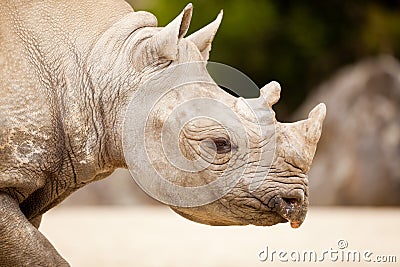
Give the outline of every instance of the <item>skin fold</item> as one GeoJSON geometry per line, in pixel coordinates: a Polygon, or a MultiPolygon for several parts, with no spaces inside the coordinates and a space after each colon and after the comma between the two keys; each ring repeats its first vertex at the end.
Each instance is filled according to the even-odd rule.
{"type": "MultiPolygon", "coordinates": [[[[207,62],[211,48],[211,44],[222,18],[222,14],[212,23],[190,36],[186,37],[192,13],[192,6],[188,5],[177,18],[165,27],[158,27],[156,18],[148,12],[136,12],[123,0],[54,1],[11,0],[0,3],[0,266],[69,266],[38,229],[42,214],[58,204],[74,191],[91,182],[107,177],[117,168],[127,168],[122,145],[123,125],[127,107],[134,94],[149,77],[175,65],[190,62],[207,62]]],[[[271,225],[282,222],[291,221],[293,227],[298,227],[305,218],[308,204],[307,176],[321,132],[322,123],[325,116],[325,105],[318,105],[306,120],[289,124],[282,124],[273,119],[269,124],[275,127],[276,145],[272,165],[249,160],[247,171],[231,191],[223,197],[209,204],[197,207],[171,207],[174,211],[191,220],[212,225],[271,225]],[[253,191],[247,190],[256,172],[267,178],[253,191]]],[[[215,151],[218,156],[210,161],[210,167],[190,177],[178,173],[171,167],[162,168],[167,178],[185,186],[200,184],[216,178],[230,160],[240,162],[243,155],[238,154],[235,139],[230,139],[218,125],[205,119],[200,119],[186,125],[182,130],[170,129],[180,137],[179,147],[187,159],[204,156],[205,151],[215,151]]],[[[250,159],[269,142],[269,137],[251,130],[258,126],[256,121],[246,120],[250,114],[241,106],[245,100],[231,96],[213,83],[183,92],[175,91],[181,101],[192,95],[219,100],[238,113],[243,120],[250,142],[250,159]]],[[[273,113],[271,106],[279,100],[280,86],[276,83],[272,83],[261,89],[260,99],[248,102],[261,112],[273,113]]],[[[160,145],[156,136],[165,120],[164,113],[154,113],[148,130],[154,132],[151,144],[155,149],[160,145]]],[[[205,67],[199,70],[199,75],[208,75],[205,67]]],[[[158,107],[162,110],[169,110],[169,105],[158,107]]],[[[157,158],[155,162],[164,162],[157,158]]]]}

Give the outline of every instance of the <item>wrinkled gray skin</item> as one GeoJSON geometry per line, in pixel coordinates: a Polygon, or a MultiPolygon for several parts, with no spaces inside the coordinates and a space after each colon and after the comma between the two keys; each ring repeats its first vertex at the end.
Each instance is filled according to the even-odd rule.
{"type": "MultiPolygon", "coordinates": [[[[164,28],[158,28],[156,18],[147,12],[134,12],[128,4],[119,0],[58,1],[10,0],[1,2],[0,9],[0,232],[0,266],[69,266],[38,229],[42,214],[59,203],[77,189],[89,183],[106,177],[119,167],[126,167],[122,149],[122,128],[126,108],[136,89],[151,75],[178,63],[207,60],[211,42],[221,19],[196,35],[183,39],[189,25],[192,10],[190,5],[174,21],[164,28]]],[[[277,149],[270,173],[262,186],[251,194],[246,188],[250,182],[245,178],[226,196],[211,204],[195,208],[172,207],[175,211],[192,220],[213,225],[271,225],[290,220],[293,227],[298,227],[304,219],[307,208],[307,174],[315,151],[325,113],[324,105],[310,114],[309,119],[295,124],[277,124],[277,149]]],[[[215,86],[212,91],[204,88],[198,91],[235,107],[238,100],[215,86]]],[[[270,109],[279,96],[278,84],[272,84],[262,92],[270,109]]],[[[257,147],[264,142],[261,136],[251,138],[253,146],[257,147]]],[[[182,141],[182,146],[200,137],[188,135],[187,140],[182,141]]],[[[222,153],[222,158],[229,154],[222,153]]]]}

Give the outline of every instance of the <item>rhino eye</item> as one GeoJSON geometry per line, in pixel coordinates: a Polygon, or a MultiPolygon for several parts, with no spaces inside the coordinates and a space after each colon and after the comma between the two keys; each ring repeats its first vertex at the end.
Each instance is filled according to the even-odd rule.
{"type": "Polygon", "coordinates": [[[231,150],[231,142],[227,139],[223,137],[217,137],[219,138],[214,138],[213,141],[215,145],[216,149],[216,152],[219,154],[229,153],[231,150]]]}

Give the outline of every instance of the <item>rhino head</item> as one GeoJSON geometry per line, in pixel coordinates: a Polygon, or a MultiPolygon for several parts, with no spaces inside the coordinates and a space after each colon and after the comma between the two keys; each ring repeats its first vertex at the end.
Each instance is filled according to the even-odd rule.
{"type": "MultiPolygon", "coordinates": [[[[260,98],[246,99],[235,97],[221,89],[210,76],[206,68],[212,41],[222,20],[222,11],[215,21],[186,38],[193,8],[190,4],[167,27],[157,27],[155,18],[149,13],[136,11],[134,16],[141,16],[141,23],[119,46],[129,51],[129,62],[132,69],[125,73],[136,73],[124,79],[125,91],[120,91],[120,95],[126,94],[126,112],[121,114],[123,155],[127,166],[142,189],[155,198],[171,206],[174,211],[190,220],[211,225],[243,225],[250,224],[267,226],[289,221],[294,228],[299,227],[306,215],[308,203],[308,183],[307,176],[317,145],[326,111],[324,104],[320,104],[310,112],[308,119],[293,123],[279,123],[271,106],[279,100],[280,88],[278,82],[271,82],[260,90],[260,98]]],[[[114,60],[115,65],[126,65],[126,59],[114,60]]],[[[125,29],[119,25],[119,34],[125,29]]]]}

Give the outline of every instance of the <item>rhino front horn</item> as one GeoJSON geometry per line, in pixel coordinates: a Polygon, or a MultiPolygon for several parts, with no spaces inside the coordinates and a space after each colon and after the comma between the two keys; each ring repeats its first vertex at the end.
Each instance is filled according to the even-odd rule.
{"type": "Polygon", "coordinates": [[[269,83],[262,88],[260,90],[261,97],[264,99],[264,105],[267,107],[271,108],[274,104],[278,102],[280,98],[281,87],[279,83],[275,81],[273,81],[269,83]]]}
{"type": "Polygon", "coordinates": [[[322,125],[326,115],[326,107],[324,103],[321,103],[315,107],[309,114],[308,118],[307,137],[313,142],[317,143],[321,135],[322,129],[322,125]]]}

